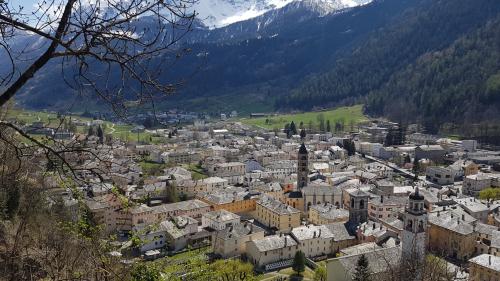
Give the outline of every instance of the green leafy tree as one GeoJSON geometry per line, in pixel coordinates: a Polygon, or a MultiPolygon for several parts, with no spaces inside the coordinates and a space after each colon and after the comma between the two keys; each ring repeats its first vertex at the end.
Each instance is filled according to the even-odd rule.
{"type": "Polygon", "coordinates": [[[353,281],[370,281],[371,279],[370,277],[371,273],[369,268],[369,264],[368,260],[364,254],[359,257],[359,258],[357,262],[353,276],[353,281]]]}
{"type": "Polygon", "coordinates": [[[327,281],[327,271],[325,266],[321,266],[321,265],[314,270],[314,274],[313,281],[327,281]]]}
{"type": "Polygon", "coordinates": [[[131,280],[134,281],[157,281],[161,280],[160,270],[156,267],[153,265],[149,265],[145,263],[140,263],[132,269],[131,274],[131,280]]]}
{"type": "Polygon", "coordinates": [[[480,191],[479,196],[480,199],[485,200],[496,200],[500,199],[500,188],[487,188],[480,191]]]}
{"type": "Polygon", "coordinates": [[[249,263],[243,262],[241,260],[233,259],[227,260],[218,260],[212,264],[211,264],[210,268],[213,273],[212,277],[215,278],[212,280],[229,281],[251,281],[256,280],[253,270],[253,266],[249,263]]]}
{"type": "Polygon", "coordinates": [[[170,182],[166,190],[166,195],[168,202],[173,203],[181,201],[177,192],[176,186],[174,183],[170,182]]]}
{"type": "Polygon", "coordinates": [[[305,256],[303,252],[301,251],[297,251],[294,257],[292,268],[296,273],[298,275],[303,272],[305,271],[305,256]]]}

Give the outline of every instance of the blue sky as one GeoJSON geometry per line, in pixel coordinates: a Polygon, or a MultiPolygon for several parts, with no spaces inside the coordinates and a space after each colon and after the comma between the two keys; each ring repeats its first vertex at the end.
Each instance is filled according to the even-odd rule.
{"type": "Polygon", "coordinates": [[[33,7],[33,5],[38,1],[34,0],[13,0],[12,2],[11,0],[11,5],[15,7],[21,5],[25,7],[26,9],[29,8],[33,7]]]}

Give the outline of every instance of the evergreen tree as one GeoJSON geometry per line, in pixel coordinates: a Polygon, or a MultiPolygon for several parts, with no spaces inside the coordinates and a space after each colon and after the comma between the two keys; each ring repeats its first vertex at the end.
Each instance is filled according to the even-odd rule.
{"type": "MultiPolygon", "coordinates": [[[[169,182],[167,186],[166,195],[168,202],[171,203],[179,202],[180,200],[179,196],[177,192],[176,186],[173,182],[169,182]]],[[[174,178],[173,180],[175,180],[174,178]]]]}
{"type": "Polygon", "coordinates": [[[286,135],[288,136],[290,131],[290,124],[288,123],[286,123],[284,127],[284,130],[283,130],[286,135]]]}
{"type": "Polygon", "coordinates": [[[292,268],[297,274],[297,275],[305,271],[305,256],[303,252],[301,251],[297,251],[294,257],[292,268]]]}
{"type": "Polygon", "coordinates": [[[89,127],[88,132],[88,136],[92,136],[96,133],[94,133],[94,129],[92,125],[90,126],[89,127]]]}
{"type": "Polygon", "coordinates": [[[319,129],[321,132],[325,132],[326,129],[325,124],[325,120],[323,119],[322,118],[319,122],[319,129]]]}
{"type": "Polygon", "coordinates": [[[392,129],[389,129],[385,138],[384,145],[385,146],[392,146],[394,144],[394,140],[393,131],[392,129]]]}
{"type": "Polygon", "coordinates": [[[97,129],[97,137],[99,138],[99,142],[102,144],[104,141],[104,133],[100,125],[99,125],[97,129]]]}
{"type": "Polygon", "coordinates": [[[331,127],[330,120],[327,120],[326,123],[326,130],[327,132],[331,132],[331,127]]]}
{"type": "Polygon", "coordinates": [[[420,166],[419,161],[417,157],[414,158],[413,167],[413,171],[415,174],[417,176],[419,172],[420,168],[420,166]]]}
{"type": "Polygon", "coordinates": [[[408,153],[405,157],[405,161],[404,159],[405,163],[411,163],[411,159],[409,154],[408,153]]]}
{"type": "Polygon", "coordinates": [[[321,113],[317,115],[317,119],[319,123],[319,130],[322,132],[324,132],[326,128],[325,123],[325,118],[323,113],[321,113]]]}
{"type": "Polygon", "coordinates": [[[292,135],[296,135],[298,133],[297,130],[296,126],[293,120],[290,125],[290,130],[292,134],[292,135]]]}
{"type": "Polygon", "coordinates": [[[299,127],[301,130],[304,129],[304,124],[302,120],[299,125],[299,127]]]}
{"type": "Polygon", "coordinates": [[[400,125],[398,129],[398,137],[399,145],[401,145],[405,144],[406,140],[406,128],[401,125],[400,125]]]}
{"type": "Polygon", "coordinates": [[[304,140],[306,136],[306,132],[305,129],[301,129],[300,134],[301,139],[304,140]]]}
{"type": "Polygon", "coordinates": [[[355,145],[353,141],[351,140],[349,140],[346,144],[345,150],[346,149],[348,153],[348,156],[352,156],[355,155],[356,151],[355,145]]]}
{"type": "Polygon", "coordinates": [[[353,281],[369,281],[371,280],[370,276],[371,274],[369,268],[369,263],[365,255],[361,255],[357,262],[353,278],[353,281]]]}

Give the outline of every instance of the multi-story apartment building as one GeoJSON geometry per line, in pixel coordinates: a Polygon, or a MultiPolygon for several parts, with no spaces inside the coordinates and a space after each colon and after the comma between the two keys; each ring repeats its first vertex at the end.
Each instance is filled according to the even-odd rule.
{"type": "Polygon", "coordinates": [[[256,209],[256,220],[270,228],[273,228],[280,231],[288,231],[295,227],[300,226],[300,211],[277,200],[269,197],[265,197],[257,202],[256,209]]]}

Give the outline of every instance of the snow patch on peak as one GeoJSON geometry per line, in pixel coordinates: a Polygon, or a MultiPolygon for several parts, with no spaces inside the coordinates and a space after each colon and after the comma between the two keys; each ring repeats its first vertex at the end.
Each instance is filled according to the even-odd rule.
{"type": "Polygon", "coordinates": [[[226,26],[236,22],[247,20],[261,15],[271,10],[281,8],[294,1],[295,0],[199,0],[192,8],[198,15],[198,17],[205,25],[211,29],[226,26]]]}
{"type": "Polygon", "coordinates": [[[200,0],[191,8],[196,12],[198,17],[207,27],[211,29],[223,27],[234,23],[254,18],[262,15],[272,10],[280,9],[292,3],[298,6],[307,6],[323,15],[342,9],[365,5],[372,2],[374,0],[200,0]]]}

